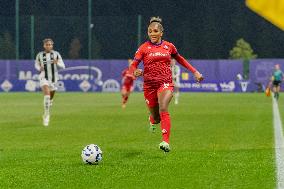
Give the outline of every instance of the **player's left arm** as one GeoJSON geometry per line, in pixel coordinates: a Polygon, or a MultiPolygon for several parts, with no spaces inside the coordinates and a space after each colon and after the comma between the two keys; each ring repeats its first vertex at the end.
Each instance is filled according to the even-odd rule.
{"type": "Polygon", "coordinates": [[[60,54],[60,53],[57,52],[57,55],[55,60],[54,61],[54,62],[57,66],[59,69],[65,69],[65,65],[63,60],[60,54]]]}
{"type": "Polygon", "coordinates": [[[178,53],[176,48],[172,43],[172,49],[171,56],[180,64],[191,72],[192,72],[194,76],[198,82],[202,81],[204,79],[202,75],[203,74],[200,74],[198,70],[191,65],[187,60],[186,62],[186,59],[178,53]]]}

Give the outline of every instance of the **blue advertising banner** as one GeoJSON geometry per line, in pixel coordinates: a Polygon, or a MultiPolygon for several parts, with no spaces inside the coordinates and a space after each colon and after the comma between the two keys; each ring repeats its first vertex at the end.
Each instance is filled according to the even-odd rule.
{"type": "MultiPolygon", "coordinates": [[[[127,60],[65,60],[66,69],[60,71],[59,74],[58,91],[72,91],[95,92],[119,92],[121,87],[121,73],[128,65],[127,60]]],[[[180,85],[180,90],[184,92],[194,91],[205,92],[245,92],[257,90],[253,81],[243,81],[237,80],[237,75],[243,72],[242,62],[238,60],[192,60],[191,62],[205,77],[205,81],[199,84],[194,81],[193,75],[183,68],[181,66],[180,85]]],[[[30,60],[22,60],[18,61],[12,60],[0,60],[0,92],[3,91],[7,92],[11,91],[39,91],[38,73],[34,67],[34,61],[30,60]]],[[[135,81],[135,91],[143,91],[143,81],[141,77],[135,81]]],[[[141,68],[143,68],[143,64],[141,62],[141,68]]]]}

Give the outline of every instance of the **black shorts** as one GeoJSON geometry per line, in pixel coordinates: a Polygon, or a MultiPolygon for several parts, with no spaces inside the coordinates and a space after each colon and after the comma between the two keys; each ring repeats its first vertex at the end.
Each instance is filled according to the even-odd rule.
{"type": "Polygon", "coordinates": [[[281,82],[281,81],[274,80],[273,82],[273,86],[277,87],[280,86],[281,82]]]}

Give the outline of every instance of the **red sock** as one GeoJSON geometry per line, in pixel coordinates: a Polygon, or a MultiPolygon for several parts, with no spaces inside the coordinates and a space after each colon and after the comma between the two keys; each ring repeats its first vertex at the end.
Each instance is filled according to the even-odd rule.
{"type": "Polygon", "coordinates": [[[127,104],[126,103],[128,99],[128,96],[124,96],[123,99],[123,104],[127,104]]]}
{"type": "Polygon", "coordinates": [[[160,112],[161,124],[162,133],[163,141],[167,142],[168,143],[169,143],[169,139],[171,126],[170,116],[168,112],[160,112]]]}
{"type": "Polygon", "coordinates": [[[149,121],[152,123],[150,124],[155,124],[155,121],[152,115],[149,115],[149,121]]]}

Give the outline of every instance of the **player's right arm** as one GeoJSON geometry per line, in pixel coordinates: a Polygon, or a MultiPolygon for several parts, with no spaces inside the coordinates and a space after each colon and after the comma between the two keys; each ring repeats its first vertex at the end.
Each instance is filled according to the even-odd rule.
{"type": "Polygon", "coordinates": [[[44,68],[43,67],[40,60],[40,54],[42,53],[38,53],[35,60],[35,69],[39,71],[43,71],[44,68]]]}
{"type": "Polygon", "coordinates": [[[144,55],[143,50],[143,45],[141,45],[138,49],[135,54],[135,56],[132,63],[131,64],[129,68],[130,73],[132,74],[136,77],[138,77],[143,75],[143,71],[141,69],[137,69],[139,64],[142,60],[144,55]]]}

